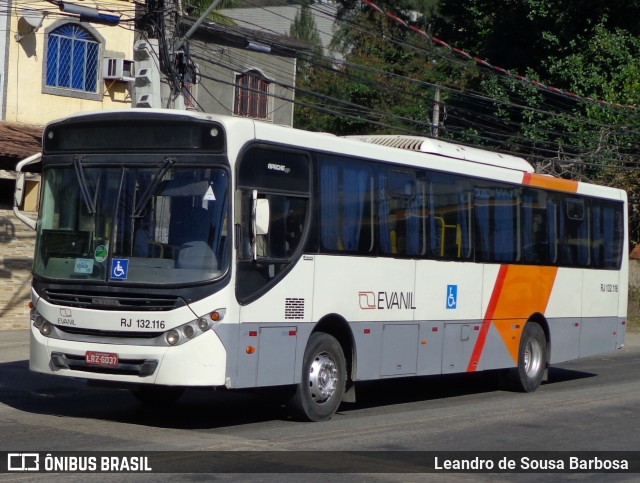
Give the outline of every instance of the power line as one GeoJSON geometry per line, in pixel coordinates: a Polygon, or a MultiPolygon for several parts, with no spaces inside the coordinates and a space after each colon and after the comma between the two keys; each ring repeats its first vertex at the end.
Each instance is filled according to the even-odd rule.
{"type": "MultiPolygon", "coordinates": [[[[552,127],[536,127],[537,135],[542,135],[546,140],[528,138],[521,133],[527,125],[521,120],[513,119],[514,113],[523,120],[526,115],[549,119],[549,126],[569,121],[598,129],[606,129],[610,127],[596,121],[567,112],[557,112],[557,108],[563,108],[567,106],[552,106],[550,99],[542,99],[539,107],[534,107],[518,102],[492,97],[482,93],[412,78],[345,61],[332,61],[327,56],[317,60],[309,56],[309,64],[316,69],[329,69],[332,73],[365,83],[372,88],[390,95],[399,96],[404,94],[395,83],[405,82],[418,88],[441,89],[449,94],[450,100],[440,102],[446,111],[447,123],[444,132],[451,136],[499,146],[501,151],[522,155],[512,152],[514,148],[531,153],[529,157],[547,158],[556,155],[561,149],[568,150],[574,157],[589,153],[589,146],[571,146],[568,141],[574,134],[566,130],[559,130],[552,127]],[[486,113],[492,109],[501,109],[511,113],[503,119],[486,113]],[[456,104],[450,102],[457,99],[456,104]]],[[[280,87],[296,92],[294,104],[330,114],[360,121],[365,117],[368,122],[383,129],[398,130],[414,134],[430,133],[431,123],[423,120],[394,115],[389,112],[302,89],[279,82],[280,87]],[[313,102],[301,101],[300,96],[305,96],[313,102]],[[385,122],[384,119],[390,119],[392,123],[385,122]]],[[[164,31],[164,16],[168,10],[161,2],[149,2],[146,7],[152,19],[151,28],[159,37],[162,63],[171,85],[177,90],[183,82],[169,54],[170,47],[164,31]]],[[[633,141],[626,152],[621,154],[627,158],[619,161],[628,164],[637,164],[633,149],[638,145],[633,141]]],[[[417,53],[430,54],[434,52],[391,38],[399,48],[414,49],[417,53]]],[[[611,135],[630,137],[638,132],[624,128],[614,130],[611,135]]],[[[277,78],[278,66],[273,62],[264,62],[268,74],[277,78]]],[[[242,69],[242,65],[229,58],[224,68],[232,70],[242,69]]],[[[203,90],[227,112],[232,111],[218,100],[203,85],[203,90]]],[[[617,145],[605,142],[601,146],[609,150],[620,149],[617,145]]],[[[426,109],[433,108],[434,100],[423,97],[426,109]]],[[[194,59],[211,61],[204,52],[194,59]]],[[[188,60],[192,57],[187,49],[184,54],[188,60]]],[[[291,102],[291,98],[280,96],[284,101],[291,102]]],[[[370,30],[358,28],[370,35],[370,30]]],[[[293,49],[299,56],[304,52],[293,49]]],[[[459,62],[446,56],[447,61],[459,62]]],[[[518,96],[513,91],[509,96],[518,96]]],[[[221,78],[217,81],[225,83],[221,78]]]]}
{"type": "MultiPolygon", "coordinates": [[[[301,101],[298,95],[294,103],[322,112],[361,121],[363,116],[367,115],[367,121],[380,127],[387,128],[412,134],[416,134],[416,127],[422,127],[425,131],[430,127],[430,123],[417,121],[368,108],[333,97],[305,90],[281,83],[276,82],[276,84],[289,89],[295,89],[298,94],[304,94],[315,99],[322,104],[301,101]],[[378,120],[386,117],[409,124],[413,124],[413,128],[404,128],[378,120]]],[[[525,144],[525,140],[514,138],[507,133],[499,134],[494,131],[491,137],[480,135],[472,135],[466,134],[466,137],[474,139],[479,142],[494,141],[499,137],[503,138],[502,144],[507,141],[522,148],[531,149],[532,146],[525,144]]],[[[539,142],[535,149],[539,152],[528,157],[539,159],[546,159],[557,154],[557,148],[552,148],[550,143],[539,142]]],[[[204,51],[193,54],[194,58],[212,63],[228,70],[236,70],[238,66],[208,57],[204,51]]],[[[212,76],[202,76],[208,79],[237,87],[234,83],[212,76]]],[[[460,128],[446,128],[456,134],[465,134],[460,128]]],[[[574,151],[579,151],[581,147],[565,145],[563,149],[570,149],[574,151]]],[[[502,151],[510,154],[523,155],[512,150],[502,149],[502,151]]],[[[495,117],[485,116],[484,122],[491,120],[496,121],[495,117]]],[[[632,164],[637,165],[640,161],[633,161],[632,164]]],[[[279,97],[290,102],[289,98],[279,97]]],[[[580,164],[588,165],[584,161],[580,164]]]]}
{"type": "Polygon", "coordinates": [[[605,104],[620,108],[637,110],[635,106],[621,104],[592,98],[579,95],[553,86],[549,86],[537,80],[528,78],[504,68],[493,65],[486,60],[472,55],[461,49],[450,45],[444,41],[436,37],[431,36],[425,31],[407,23],[399,17],[391,12],[385,11],[370,0],[360,0],[364,3],[380,14],[385,15],[403,27],[425,37],[440,46],[445,48],[478,65],[494,71],[500,74],[507,76],[545,91],[574,99],[586,101],[601,104],[605,104]]]}
{"type": "MultiPolygon", "coordinates": [[[[413,45],[397,41],[396,39],[391,38],[390,41],[396,43],[399,47],[406,48],[410,48],[424,52],[425,54],[429,54],[432,52],[426,52],[425,50],[413,45]]],[[[512,103],[507,103],[501,100],[493,99],[492,102],[498,102],[504,105],[511,105],[513,108],[514,104],[512,103]]],[[[369,32],[369,29],[360,28],[357,24],[353,24],[350,26],[359,28],[363,32],[369,32]]],[[[440,85],[436,87],[434,83],[432,86],[445,90],[451,88],[440,85]]],[[[276,14],[279,16],[286,19],[291,22],[294,19],[288,18],[281,14],[276,14]]],[[[245,4],[256,5],[253,2],[244,0],[246,1],[242,2],[245,4]]],[[[535,110],[535,108],[528,107],[526,106],[522,106],[522,109],[530,109],[535,110]]],[[[264,30],[264,27],[260,26],[254,25],[254,27],[264,30]]],[[[505,69],[497,68],[498,72],[502,73],[505,69]]],[[[552,88],[552,92],[556,92],[556,88],[552,88]]],[[[569,100],[581,100],[579,99],[574,99],[573,97],[569,100]]],[[[566,113],[560,115],[568,116],[566,113]]],[[[532,86],[537,88],[537,84],[532,86]]],[[[263,11],[267,8],[262,7],[263,11]]],[[[252,25],[251,23],[247,22],[245,23],[252,25]]],[[[459,49],[455,49],[451,48],[454,50],[461,50],[459,49]]],[[[468,53],[465,57],[469,57],[468,53]]],[[[469,92],[468,89],[464,92],[469,92]]],[[[271,13],[275,13],[274,12],[270,10],[271,13]]],[[[591,123],[595,122],[590,120],[591,123]]],[[[601,105],[604,103],[600,103],[601,105]]]]}

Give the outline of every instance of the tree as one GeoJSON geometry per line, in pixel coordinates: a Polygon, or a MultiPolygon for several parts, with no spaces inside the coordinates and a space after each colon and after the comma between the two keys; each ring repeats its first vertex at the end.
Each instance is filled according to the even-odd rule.
{"type": "Polygon", "coordinates": [[[317,28],[315,21],[309,7],[309,0],[307,0],[301,3],[300,10],[298,11],[290,28],[289,35],[294,38],[301,40],[309,44],[312,55],[318,57],[322,56],[323,52],[323,47],[317,28]]]}
{"type": "MultiPolygon", "coordinates": [[[[430,123],[434,102],[434,89],[433,80],[439,74],[428,74],[438,67],[429,61],[425,52],[432,49],[430,43],[422,38],[409,39],[409,32],[388,18],[377,15],[369,8],[360,8],[359,2],[346,1],[341,3],[339,18],[345,21],[344,27],[337,31],[332,47],[344,54],[344,62],[332,62],[325,59],[314,64],[305,84],[313,94],[303,93],[301,83],[297,95],[300,107],[296,110],[296,125],[303,128],[334,132],[338,134],[351,134],[375,132],[405,132],[420,133],[431,129],[430,123]]],[[[438,3],[432,0],[387,2],[405,8],[403,15],[411,22],[424,21],[424,15],[417,13],[416,8],[426,11],[438,3]]]]}
{"type": "MultiPolygon", "coordinates": [[[[640,0],[624,0],[618,3],[589,0],[576,5],[571,0],[471,0],[463,3],[451,0],[376,1],[378,6],[472,54],[527,78],[482,66],[438,45],[356,0],[342,0],[338,16],[345,21],[334,39],[348,61],[343,65],[331,67],[331,76],[317,76],[322,83],[309,84],[310,89],[322,95],[322,107],[330,106],[334,115],[350,116],[351,120],[339,127],[345,129],[398,130],[428,133],[434,86],[441,86],[447,111],[444,137],[526,155],[535,161],[550,158],[562,163],[590,167],[576,172],[580,176],[593,176],[623,139],[630,140],[629,130],[637,121],[625,110],[564,95],[562,90],[615,103],[638,103],[638,50],[636,39],[640,29],[624,12],[640,12],[640,0]],[[541,89],[537,82],[561,89],[541,89]]],[[[336,120],[327,117],[328,128],[336,128],[336,120]]]]}

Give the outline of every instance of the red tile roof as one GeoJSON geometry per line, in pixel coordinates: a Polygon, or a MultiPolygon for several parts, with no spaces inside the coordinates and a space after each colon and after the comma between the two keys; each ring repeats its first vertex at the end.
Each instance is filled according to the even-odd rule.
{"type": "Polygon", "coordinates": [[[9,169],[14,169],[17,162],[40,151],[41,145],[42,128],[41,127],[5,122],[0,122],[0,168],[9,169]]]}

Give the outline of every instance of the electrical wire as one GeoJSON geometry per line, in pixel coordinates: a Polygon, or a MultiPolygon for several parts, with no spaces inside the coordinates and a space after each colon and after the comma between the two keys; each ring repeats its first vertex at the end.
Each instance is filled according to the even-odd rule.
{"type": "MultiPolygon", "coordinates": [[[[448,99],[437,103],[432,99],[422,98],[426,110],[438,107],[444,110],[447,117],[446,126],[439,126],[441,135],[499,147],[504,152],[522,156],[522,152],[541,159],[558,156],[559,149],[578,155],[589,154],[589,146],[570,145],[575,134],[559,128],[563,122],[580,123],[587,128],[605,130],[610,126],[566,110],[568,105],[556,104],[552,97],[544,98],[537,107],[526,105],[526,99],[517,100],[518,92],[510,91],[508,95],[516,101],[495,98],[476,90],[415,79],[346,61],[329,62],[330,57],[324,56],[319,59],[307,56],[307,52],[294,48],[292,52],[305,58],[313,69],[325,69],[333,74],[362,83],[388,96],[407,95],[398,84],[405,82],[414,89],[439,89],[447,94],[448,99]],[[550,126],[537,128],[537,136],[550,138],[546,140],[526,138],[522,133],[526,126],[523,118],[537,116],[550,126]],[[492,109],[505,111],[504,119],[488,114],[492,109]]],[[[293,102],[288,95],[273,96],[306,108],[359,121],[364,119],[379,128],[429,136],[433,127],[431,123],[398,115],[283,83],[276,83],[280,88],[295,93],[293,102]]],[[[196,60],[216,63],[206,52],[189,52],[186,48],[180,65],[176,64],[175,55],[172,51],[172,41],[166,35],[165,16],[168,10],[163,2],[155,0],[143,5],[139,3],[133,4],[146,9],[151,35],[158,37],[160,48],[160,63],[173,92],[183,92],[183,74],[196,60]]],[[[436,43],[463,57],[462,61],[434,49],[429,50],[416,44],[392,38],[389,40],[399,48],[413,50],[419,55],[436,55],[440,58],[468,69],[470,57],[443,43],[436,43]]],[[[634,152],[639,146],[635,141],[627,142],[626,153],[614,144],[602,144],[603,148],[610,151],[617,150],[628,159],[623,166],[638,165],[638,157],[634,152]]],[[[637,138],[637,128],[626,126],[616,127],[610,132],[610,137],[637,138]]],[[[217,62],[219,67],[234,71],[243,71],[246,66],[227,52],[227,62],[217,62]]],[[[277,78],[280,67],[274,62],[267,61],[262,64],[268,77],[277,78]]],[[[232,112],[205,87],[201,85],[202,90],[227,112],[232,112]]],[[[564,102],[589,102],[590,98],[576,99],[572,96],[563,96],[564,102]]],[[[526,86],[541,89],[546,86],[527,81],[526,86]]],[[[99,7],[105,11],[119,12],[100,2],[99,7]]],[[[360,33],[371,35],[376,33],[358,26],[360,33]]],[[[505,76],[504,69],[494,68],[489,70],[505,76]]],[[[403,26],[393,15],[383,14],[403,26]]],[[[548,93],[558,94],[555,89],[543,90],[548,93]]],[[[481,72],[488,69],[481,61],[481,72]]],[[[348,28],[356,28],[356,23],[350,23],[348,28]]],[[[616,104],[602,106],[599,107],[618,107],[616,104]]],[[[195,100],[198,110],[203,107],[195,100]]],[[[515,75],[512,80],[523,81],[515,75]]],[[[229,83],[221,78],[216,82],[229,83]]],[[[27,1],[16,5],[30,5],[27,1]]],[[[132,24],[122,28],[133,29],[132,24]]],[[[135,13],[136,8],[125,11],[135,13]]],[[[207,76],[211,81],[216,76],[207,76]]],[[[407,26],[408,31],[416,31],[407,26]]]]}
{"type": "MultiPolygon", "coordinates": [[[[400,47],[404,47],[406,48],[408,46],[412,48],[415,48],[415,46],[407,44],[401,44],[400,46],[400,47]]],[[[500,102],[504,105],[509,105],[509,103],[505,103],[501,101],[497,101],[493,99],[494,102],[500,102]]],[[[253,2],[247,1],[244,2],[244,4],[253,4],[253,2]]],[[[395,41],[394,39],[390,39],[390,41],[400,44],[400,43],[395,41]]],[[[563,113],[560,113],[561,116],[567,117],[567,115],[563,113]]],[[[521,107],[524,109],[532,109],[525,106],[521,107]]],[[[440,88],[446,89],[446,87],[444,86],[440,86],[440,88]]],[[[498,71],[501,72],[504,70],[499,68],[498,71]]],[[[289,21],[292,21],[292,18],[288,18],[289,21]]],[[[556,92],[556,89],[552,89],[553,92],[556,92]]],[[[513,106],[513,103],[510,103],[511,106],[513,106]]],[[[592,121],[588,121],[592,123],[594,122],[592,121]]],[[[557,113],[553,113],[554,115],[557,113]]],[[[539,108],[538,111],[540,111],[539,108]]]]}
{"type": "MultiPolygon", "coordinates": [[[[208,58],[204,57],[200,57],[200,60],[211,61],[220,65],[230,70],[237,70],[242,68],[235,65],[223,65],[215,59],[208,58]]],[[[350,106],[355,110],[362,112],[363,110],[362,106],[354,105],[350,106]]],[[[485,124],[491,120],[495,121],[495,119],[485,115],[485,124]]],[[[548,133],[552,133],[558,135],[566,135],[565,133],[561,133],[557,131],[548,131],[548,133]]],[[[565,146],[565,150],[570,148],[576,150],[579,148],[577,146],[573,147],[565,146]]],[[[327,97],[323,97],[325,101],[329,100],[330,102],[331,99],[327,97]]],[[[293,86],[286,86],[292,89],[295,87],[293,86]]],[[[513,126],[516,124],[512,123],[510,124],[513,126]]]]}
{"type": "MultiPolygon", "coordinates": [[[[380,127],[403,131],[412,134],[421,134],[415,130],[421,127],[425,129],[431,127],[430,123],[421,123],[414,120],[391,115],[387,113],[364,108],[357,104],[344,101],[339,99],[309,91],[305,91],[282,83],[275,83],[280,86],[296,90],[296,103],[323,112],[346,117],[352,119],[362,120],[362,116],[368,116],[367,120],[380,127]],[[384,117],[413,124],[413,128],[401,128],[396,125],[378,121],[384,117]],[[298,94],[306,94],[314,97],[325,104],[321,105],[300,101],[298,94]]],[[[551,156],[555,157],[557,153],[557,148],[545,147],[543,143],[538,143],[536,158],[545,159],[551,156]]],[[[194,53],[194,57],[232,71],[237,70],[237,66],[226,64],[215,59],[200,56],[194,53]]],[[[466,136],[480,142],[495,141],[498,136],[494,131],[493,136],[471,135],[466,136]]],[[[509,138],[507,134],[503,134],[503,145],[508,141],[522,148],[531,147],[530,144],[525,144],[517,139],[509,138]]],[[[224,79],[211,76],[202,76],[214,81],[229,85],[238,86],[224,79]]],[[[587,151],[578,146],[571,146],[565,145],[564,150],[571,149],[575,151],[587,151]]],[[[447,130],[458,134],[464,134],[463,130],[454,128],[447,128],[447,130]]],[[[522,153],[509,150],[509,154],[522,155],[522,153]]],[[[638,164],[639,160],[633,163],[638,164]]]]}

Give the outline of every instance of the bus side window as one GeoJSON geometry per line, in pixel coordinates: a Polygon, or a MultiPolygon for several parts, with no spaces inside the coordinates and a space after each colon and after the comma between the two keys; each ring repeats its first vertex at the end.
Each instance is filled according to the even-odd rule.
{"type": "Polygon", "coordinates": [[[492,262],[514,262],[521,260],[520,229],[520,192],[519,188],[495,182],[478,182],[474,190],[476,230],[476,254],[479,261],[492,262]]]}
{"type": "Polygon", "coordinates": [[[375,214],[374,205],[374,181],[371,168],[367,163],[359,162],[334,156],[327,156],[320,164],[319,194],[320,216],[320,241],[322,249],[331,252],[370,253],[374,248],[374,234],[375,226],[373,218],[375,214]]]}
{"type": "Polygon", "coordinates": [[[591,253],[592,263],[595,268],[616,269],[619,267],[621,259],[623,234],[622,209],[622,204],[600,200],[592,201],[592,222],[591,253]]]}
{"type": "Polygon", "coordinates": [[[583,267],[589,266],[590,262],[590,253],[589,212],[584,199],[565,197],[561,203],[561,209],[558,217],[559,225],[559,263],[563,265],[583,267]]]}
{"type": "Polygon", "coordinates": [[[467,259],[472,255],[471,244],[471,193],[462,179],[456,176],[444,174],[435,174],[430,176],[429,197],[428,204],[429,210],[430,255],[436,258],[459,259],[467,259]]]}
{"type": "Polygon", "coordinates": [[[378,236],[380,253],[386,254],[414,256],[424,254],[422,250],[424,231],[421,226],[425,221],[420,215],[420,203],[423,199],[416,191],[417,184],[415,171],[393,169],[385,167],[379,168],[378,174],[378,236]]]}
{"type": "Polygon", "coordinates": [[[302,239],[307,211],[307,207],[308,203],[306,199],[298,198],[289,198],[288,203],[288,207],[284,224],[285,231],[286,251],[286,256],[291,256],[298,248],[302,239]]]}
{"type": "Polygon", "coordinates": [[[522,251],[523,249],[522,261],[526,263],[537,264],[547,263],[549,259],[548,227],[546,194],[543,190],[527,188],[523,190],[521,215],[522,221],[522,251]]]}
{"type": "Polygon", "coordinates": [[[241,259],[252,259],[252,244],[255,239],[257,258],[287,259],[293,255],[299,247],[305,227],[305,221],[307,216],[308,198],[304,197],[269,194],[258,194],[258,199],[267,199],[269,208],[268,225],[265,233],[254,234],[251,219],[253,197],[249,191],[243,195],[242,217],[243,221],[240,238],[241,248],[240,253],[241,259]]]}

